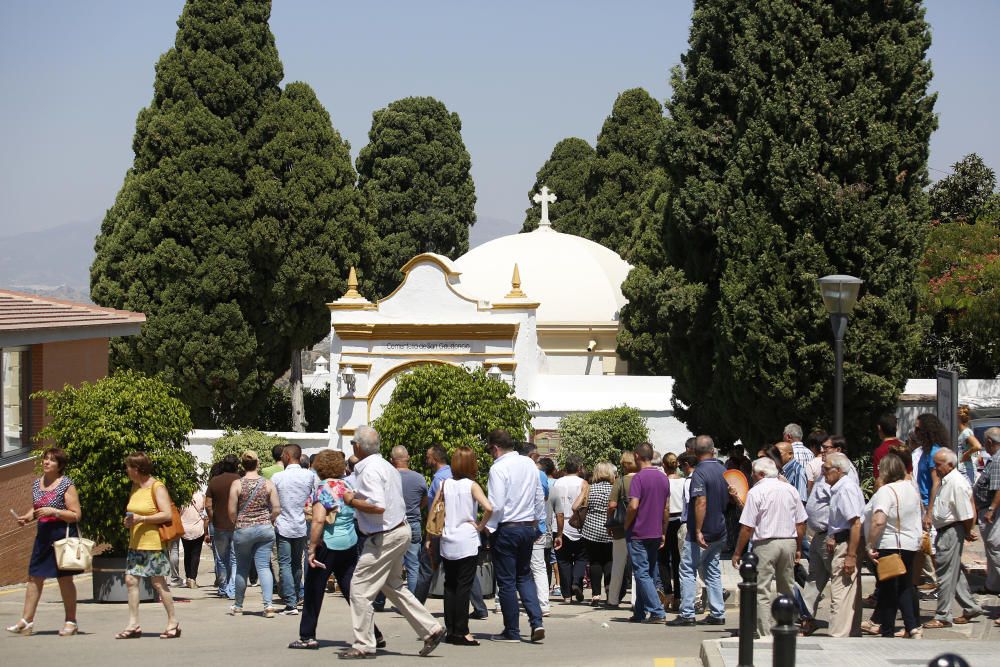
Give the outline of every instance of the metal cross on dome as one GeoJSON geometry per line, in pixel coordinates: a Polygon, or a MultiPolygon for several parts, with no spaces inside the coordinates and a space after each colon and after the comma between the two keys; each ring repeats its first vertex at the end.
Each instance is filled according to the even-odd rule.
{"type": "Polygon", "coordinates": [[[546,186],[542,186],[540,193],[534,195],[532,199],[535,203],[541,204],[541,218],[539,223],[539,227],[552,227],[548,215],[548,204],[553,203],[557,200],[555,193],[551,192],[546,186]]]}

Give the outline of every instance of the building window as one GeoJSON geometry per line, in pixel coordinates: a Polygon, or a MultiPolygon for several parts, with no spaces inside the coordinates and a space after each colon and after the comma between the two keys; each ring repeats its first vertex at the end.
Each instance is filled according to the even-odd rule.
{"type": "Polygon", "coordinates": [[[29,398],[30,376],[29,364],[30,354],[28,348],[3,348],[0,352],[0,418],[0,456],[7,457],[25,452],[30,448],[29,419],[29,398]]]}

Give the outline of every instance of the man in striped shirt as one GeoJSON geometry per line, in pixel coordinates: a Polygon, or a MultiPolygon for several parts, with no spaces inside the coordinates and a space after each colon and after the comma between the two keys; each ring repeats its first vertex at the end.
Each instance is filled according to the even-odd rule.
{"type": "Polygon", "coordinates": [[[783,429],[783,440],[791,446],[795,459],[804,468],[815,458],[814,454],[803,443],[803,432],[801,426],[795,423],[790,423],[783,429]]]}
{"type": "Polygon", "coordinates": [[[777,467],[770,458],[760,458],[753,462],[753,473],[757,481],[749,491],[740,520],[742,526],[732,561],[738,571],[743,550],[752,537],[753,552],[758,558],[758,631],[761,637],[770,635],[771,619],[770,605],[771,599],[770,585],[773,579],[779,594],[791,595],[794,583],[794,565],[800,556],[802,539],[805,533],[806,513],[797,491],[789,484],[779,479],[777,467]]]}

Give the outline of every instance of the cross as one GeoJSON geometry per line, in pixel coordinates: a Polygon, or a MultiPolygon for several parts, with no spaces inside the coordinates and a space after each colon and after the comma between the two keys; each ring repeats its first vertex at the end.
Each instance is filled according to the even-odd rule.
{"type": "Polygon", "coordinates": [[[553,203],[557,200],[556,195],[550,191],[546,186],[542,186],[540,193],[534,195],[532,199],[535,203],[541,204],[541,218],[539,223],[539,227],[552,227],[548,217],[548,204],[553,203]]]}

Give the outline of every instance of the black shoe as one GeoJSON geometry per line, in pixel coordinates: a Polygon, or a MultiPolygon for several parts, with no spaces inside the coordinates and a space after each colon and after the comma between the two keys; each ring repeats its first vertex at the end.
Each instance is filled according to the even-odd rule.
{"type": "Polygon", "coordinates": [[[725,624],[725,619],[711,616],[707,616],[697,622],[698,624],[703,625],[716,625],[716,626],[725,624]]]}
{"type": "Polygon", "coordinates": [[[481,615],[477,614],[470,614],[469,618],[471,619],[469,620],[486,620],[490,617],[488,612],[486,613],[481,615]]]}
{"type": "Polygon", "coordinates": [[[536,643],[544,640],[545,636],[545,632],[544,627],[540,626],[539,627],[533,628],[531,634],[531,642],[536,643]]]}
{"type": "Polygon", "coordinates": [[[572,588],[573,594],[577,602],[583,602],[584,598],[584,594],[581,586],[573,585],[572,588]]]}
{"type": "Polygon", "coordinates": [[[385,640],[384,636],[377,636],[376,639],[376,649],[382,649],[386,648],[387,644],[386,640],[385,640]]]}
{"type": "Polygon", "coordinates": [[[666,625],[672,627],[693,627],[697,625],[695,618],[689,617],[678,616],[674,619],[666,622],[666,625]]]}
{"type": "Polygon", "coordinates": [[[471,640],[464,636],[453,636],[449,635],[444,640],[445,643],[459,646],[480,646],[480,642],[475,639],[471,639],[471,640]]]}

